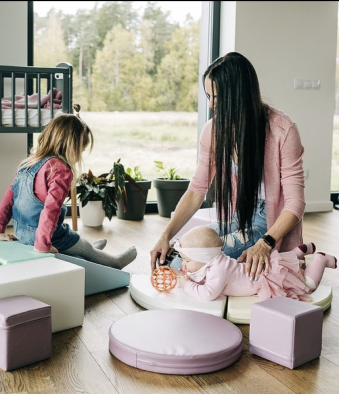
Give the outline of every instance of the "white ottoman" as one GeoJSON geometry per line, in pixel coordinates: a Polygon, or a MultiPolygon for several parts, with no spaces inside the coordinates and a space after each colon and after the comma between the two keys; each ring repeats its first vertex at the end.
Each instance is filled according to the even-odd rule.
{"type": "MultiPolygon", "coordinates": [[[[202,208],[197,211],[193,216],[182,228],[173,238],[174,239],[179,238],[189,230],[194,227],[200,225],[209,225],[217,220],[217,217],[216,210],[213,206],[213,208],[202,208]]],[[[170,217],[173,217],[174,212],[172,212],[170,217]]]]}
{"type": "Polygon", "coordinates": [[[13,264],[4,265],[0,266],[0,299],[21,295],[25,295],[34,298],[51,306],[52,316],[52,332],[55,332],[83,325],[84,312],[85,268],[51,257],[36,259],[13,264]]]}

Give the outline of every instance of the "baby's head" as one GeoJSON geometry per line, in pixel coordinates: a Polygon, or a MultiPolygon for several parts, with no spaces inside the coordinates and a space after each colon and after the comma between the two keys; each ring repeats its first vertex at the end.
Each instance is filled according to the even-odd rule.
{"type": "Polygon", "coordinates": [[[195,272],[207,263],[208,263],[215,257],[221,254],[221,250],[222,242],[218,234],[211,228],[204,226],[196,226],[183,235],[181,239],[173,247],[178,251],[183,260],[183,270],[190,272],[195,272]]]}

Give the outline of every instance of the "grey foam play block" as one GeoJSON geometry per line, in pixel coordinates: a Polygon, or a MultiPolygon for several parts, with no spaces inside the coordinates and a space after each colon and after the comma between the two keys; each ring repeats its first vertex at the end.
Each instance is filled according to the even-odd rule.
{"type": "Polygon", "coordinates": [[[85,268],[85,296],[86,296],[111,290],[123,287],[128,286],[130,282],[130,273],[117,269],[105,266],[88,261],[78,257],[74,257],[59,253],[55,254],[56,259],[57,258],[80,266],[85,268]]]}

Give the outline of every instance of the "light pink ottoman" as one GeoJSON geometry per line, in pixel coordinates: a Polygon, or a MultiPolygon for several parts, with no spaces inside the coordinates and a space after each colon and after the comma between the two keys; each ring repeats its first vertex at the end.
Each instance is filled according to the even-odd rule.
{"type": "Polygon", "coordinates": [[[27,296],[15,296],[12,297],[0,299],[0,368],[7,371],[19,368],[51,357],[52,349],[52,335],[51,312],[51,306],[27,296]]]}
{"type": "Polygon", "coordinates": [[[206,373],[218,370],[227,367],[239,359],[242,353],[242,334],[238,327],[224,319],[209,314],[193,311],[171,309],[173,310],[148,310],[129,315],[113,323],[109,331],[109,350],[119,360],[135,368],[159,373],[184,375],[206,373]]]}
{"type": "Polygon", "coordinates": [[[276,297],[260,302],[256,303],[251,306],[251,315],[249,339],[249,350],[254,354],[289,368],[293,369],[319,357],[321,353],[322,339],[323,309],[319,306],[311,305],[308,303],[284,297],[276,297]]]}

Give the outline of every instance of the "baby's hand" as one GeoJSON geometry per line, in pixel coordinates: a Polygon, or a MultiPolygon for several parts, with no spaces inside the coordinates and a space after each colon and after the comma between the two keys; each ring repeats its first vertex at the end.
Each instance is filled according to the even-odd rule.
{"type": "Polygon", "coordinates": [[[185,270],[181,268],[178,269],[178,270],[181,275],[181,276],[185,276],[187,274],[187,270],[185,270]]]}
{"type": "Polygon", "coordinates": [[[15,235],[10,234],[0,233],[0,241],[16,241],[18,240],[15,235]]]}

